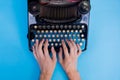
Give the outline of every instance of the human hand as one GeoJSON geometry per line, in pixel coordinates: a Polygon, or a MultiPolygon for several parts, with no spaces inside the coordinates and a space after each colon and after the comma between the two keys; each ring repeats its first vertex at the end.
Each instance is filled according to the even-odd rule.
{"type": "Polygon", "coordinates": [[[56,63],[57,59],[56,57],[56,53],[53,46],[51,49],[52,55],[52,59],[50,56],[48,50],[48,40],[45,41],[45,44],[44,42],[44,38],[41,42],[40,40],[40,44],[37,39],[36,42],[34,46],[33,47],[33,53],[41,69],[41,71],[40,80],[50,80],[52,76],[56,63]],[[42,50],[43,45],[44,47],[42,50]]]}
{"type": "Polygon", "coordinates": [[[80,80],[80,77],[78,72],[77,71],[77,60],[79,56],[81,53],[80,46],[78,44],[74,44],[76,43],[72,40],[66,40],[67,43],[70,49],[70,52],[68,52],[68,49],[64,41],[62,39],[62,48],[60,48],[59,55],[59,59],[60,63],[67,74],[70,80],[80,80]],[[64,60],[63,57],[63,52],[64,54],[64,60]]]}

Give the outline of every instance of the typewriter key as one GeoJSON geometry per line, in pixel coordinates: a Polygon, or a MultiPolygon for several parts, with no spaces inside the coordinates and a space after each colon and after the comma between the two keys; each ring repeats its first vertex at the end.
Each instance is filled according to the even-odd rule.
{"type": "Polygon", "coordinates": [[[38,38],[38,35],[35,35],[36,38],[38,38]]]}
{"type": "Polygon", "coordinates": [[[69,33],[69,30],[67,30],[67,33],[69,33]]]}
{"type": "Polygon", "coordinates": [[[39,35],[40,39],[42,36],[43,35],[39,35]]]}
{"type": "Polygon", "coordinates": [[[37,31],[38,35],[40,32],[38,29],[37,31]]]}
{"type": "Polygon", "coordinates": [[[48,37],[50,38],[51,36],[49,33],[48,37]]]}
{"type": "Polygon", "coordinates": [[[41,33],[44,33],[44,30],[41,30],[41,33]]]}
{"type": "Polygon", "coordinates": [[[85,41],[84,37],[82,40],[83,41],[85,41]]]}
{"type": "Polygon", "coordinates": [[[84,25],[80,26],[82,27],[82,29],[86,27],[84,25]]]}
{"type": "Polygon", "coordinates": [[[67,34],[63,35],[66,37],[67,37],[67,34]]]}
{"type": "Polygon", "coordinates": [[[56,42],[56,39],[53,39],[53,42],[56,42]]]}
{"type": "Polygon", "coordinates": [[[54,31],[50,30],[50,34],[51,33],[54,31]]]}
{"type": "Polygon", "coordinates": [[[47,33],[48,33],[48,30],[44,31],[47,33]]]}
{"type": "Polygon", "coordinates": [[[80,33],[82,33],[82,30],[79,30],[80,33]]]}
{"type": "Polygon", "coordinates": [[[35,25],[34,28],[35,29],[39,28],[35,25]]]}
{"type": "Polygon", "coordinates": [[[84,34],[81,34],[81,37],[84,37],[84,34]]]}
{"type": "Polygon", "coordinates": [[[65,30],[63,30],[63,33],[65,33],[65,30]]]}
{"type": "Polygon", "coordinates": [[[84,44],[80,43],[80,47],[81,46],[84,44]]]}
{"type": "Polygon", "coordinates": [[[52,40],[50,39],[47,41],[52,42],[52,40]]]}
{"type": "Polygon", "coordinates": [[[56,37],[58,38],[59,36],[57,33],[56,37]]]}
{"type": "Polygon", "coordinates": [[[51,47],[52,46],[55,44],[51,43],[51,47]]]}
{"type": "Polygon", "coordinates": [[[59,33],[61,33],[61,30],[58,30],[59,33]]]}
{"type": "Polygon", "coordinates": [[[32,38],[32,42],[35,42],[34,38],[33,40],[32,38]]]}
{"type": "Polygon", "coordinates": [[[77,40],[80,41],[80,39],[77,40]]]}
{"type": "Polygon", "coordinates": [[[48,37],[46,36],[48,35],[44,35],[44,38],[48,37]]]}
{"type": "Polygon", "coordinates": [[[57,39],[58,42],[60,42],[60,39],[57,39]]]}
{"type": "Polygon", "coordinates": [[[55,36],[53,33],[52,37],[54,38],[55,36]]]}
{"type": "Polygon", "coordinates": [[[55,46],[58,46],[58,43],[55,43],[55,46]]]}
{"type": "Polygon", "coordinates": [[[57,30],[54,30],[54,33],[57,33],[57,30]]]}

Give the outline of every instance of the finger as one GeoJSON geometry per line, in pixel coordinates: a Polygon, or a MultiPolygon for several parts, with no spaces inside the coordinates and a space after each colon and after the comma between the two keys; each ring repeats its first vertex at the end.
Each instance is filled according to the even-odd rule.
{"type": "Polygon", "coordinates": [[[82,52],[82,51],[79,44],[77,44],[78,52],[77,51],[77,56],[80,56],[82,52]]]}
{"type": "Polygon", "coordinates": [[[59,58],[59,62],[62,63],[63,62],[62,53],[62,48],[60,48],[60,50],[58,54],[59,58]]]}
{"type": "Polygon", "coordinates": [[[33,51],[33,54],[36,60],[37,60],[37,56],[36,51],[34,46],[32,47],[33,51]]]}
{"type": "Polygon", "coordinates": [[[66,40],[67,43],[70,48],[70,53],[73,54],[75,53],[73,53],[74,51],[72,44],[69,40],[66,40]]]}
{"type": "Polygon", "coordinates": [[[39,44],[38,47],[42,49],[43,44],[45,40],[43,39],[42,39],[39,44]]]}
{"type": "Polygon", "coordinates": [[[39,42],[37,38],[35,45],[34,45],[36,52],[38,49],[39,42]]]}
{"type": "Polygon", "coordinates": [[[38,47],[38,54],[37,52],[38,56],[39,57],[44,57],[42,48],[44,41],[44,39],[42,39],[39,44],[38,47]]]}
{"type": "Polygon", "coordinates": [[[65,57],[68,57],[69,56],[68,51],[68,49],[64,41],[62,39],[62,45],[65,57]]]}
{"type": "Polygon", "coordinates": [[[56,52],[53,46],[51,49],[52,54],[52,58],[55,63],[57,60],[56,56],[56,52]]]}
{"type": "Polygon", "coordinates": [[[48,46],[48,40],[46,40],[44,45],[43,52],[44,50],[44,55],[47,57],[49,57],[48,46]]]}
{"type": "Polygon", "coordinates": [[[75,53],[77,52],[77,47],[75,43],[71,38],[70,40],[73,46],[75,53]]]}

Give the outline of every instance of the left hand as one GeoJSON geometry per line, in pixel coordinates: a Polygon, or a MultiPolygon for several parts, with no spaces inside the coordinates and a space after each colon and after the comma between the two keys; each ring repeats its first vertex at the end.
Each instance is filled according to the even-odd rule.
{"type": "Polygon", "coordinates": [[[34,46],[33,47],[33,52],[35,57],[38,62],[39,65],[41,69],[41,73],[40,80],[50,80],[52,76],[55,66],[57,61],[56,54],[54,47],[51,48],[52,56],[52,58],[50,57],[48,49],[48,40],[45,41],[45,44],[44,42],[44,38],[41,42],[40,40],[40,44],[37,39],[36,42],[34,46]],[[42,51],[42,46],[44,46],[44,47],[42,51]],[[44,43],[44,45],[42,44],[44,43]]]}

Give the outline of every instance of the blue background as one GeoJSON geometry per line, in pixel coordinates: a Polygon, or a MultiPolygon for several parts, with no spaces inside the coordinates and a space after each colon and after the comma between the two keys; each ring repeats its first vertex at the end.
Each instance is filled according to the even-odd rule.
{"type": "MultiPolygon", "coordinates": [[[[91,0],[91,4],[92,6],[89,30],[88,47],[87,51],[82,54],[79,58],[78,65],[78,69],[81,75],[82,80],[120,80],[120,0],[91,0]]],[[[27,27],[27,1],[25,0],[1,0],[0,3],[0,80],[38,80],[39,76],[39,69],[38,65],[31,52],[29,52],[28,47],[28,42],[26,37],[28,25],[27,27]]],[[[66,74],[64,72],[59,63],[57,63],[52,79],[53,80],[67,80],[66,74]]]]}

